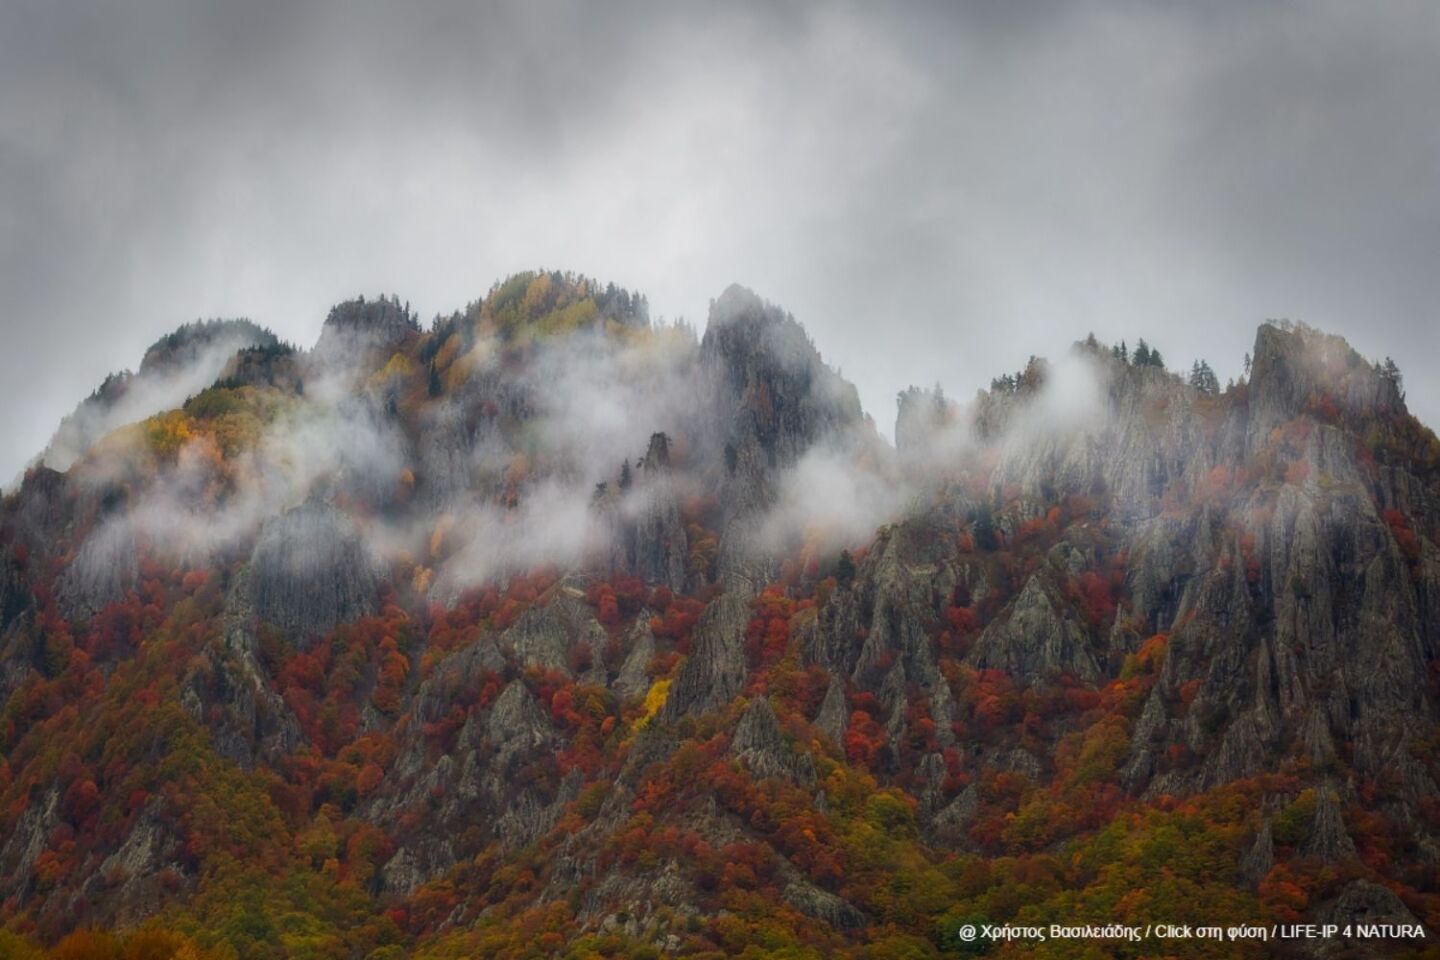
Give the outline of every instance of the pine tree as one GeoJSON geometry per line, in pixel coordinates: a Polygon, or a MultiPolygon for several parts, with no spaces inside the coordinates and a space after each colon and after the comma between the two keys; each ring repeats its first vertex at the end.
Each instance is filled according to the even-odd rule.
{"type": "Polygon", "coordinates": [[[1399,399],[1403,402],[1405,398],[1405,393],[1403,387],[1403,378],[1400,370],[1391,357],[1387,356],[1381,368],[1381,374],[1382,378],[1393,384],[1399,399]]]}
{"type": "Polygon", "coordinates": [[[972,530],[974,541],[977,547],[984,550],[994,550],[998,545],[995,535],[993,516],[989,507],[983,505],[975,510],[972,522],[972,530]]]}
{"type": "Polygon", "coordinates": [[[1133,362],[1135,366],[1143,366],[1152,364],[1152,355],[1149,347],[1144,338],[1141,337],[1134,352],[1133,362]]]}
{"type": "Polygon", "coordinates": [[[1218,379],[1206,361],[1198,360],[1193,363],[1189,381],[1190,386],[1208,395],[1214,395],[1219,393],[1218,379]]]}

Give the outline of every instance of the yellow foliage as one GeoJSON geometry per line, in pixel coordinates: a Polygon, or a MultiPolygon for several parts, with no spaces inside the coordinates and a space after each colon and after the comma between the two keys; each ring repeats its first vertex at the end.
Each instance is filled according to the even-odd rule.
{"type": "Polygon", "coordinates": [[[521,307],[524,315],[532,317],[549,306],[552,290],[552,282],[548,273],[541,273],[532,280],[526,290],[521,307]]]}
{"type": "MultiPolygon", "coordinates": [[[[496,350],[494,340],[482,336],[469,351],[453,360],[444,374],[443,378],[446,391],[453,392],[462,387],[476,369],[483,369],[490,361],[496,350]]],[[[451,342],[455,343],[458,350],[458,337],[452,337],[451,342]]]]}
{"type": "Polygon", "coordinates": [[[461,345],[461,337],[456,334],[451,334],[445,341],[435,356],[433,362],[438,371],[445,372],[456,359],[461,345]]]}
{"type": "Polygon", "coordinates": [[[504,478],[507,485],[514,486],[523,482],[529,475],[531,468],[531,463],[529,457],[522,453],[518,453],[512,459],[505,472],[504,478]]]}
{"type": "Polygon", "coordinates": [[[647,692],[642,709],[642,714],[635,723],[634,727],[637,731],[644,728],[659,712],[665,706],[671,684],[671,679],[662,679],[654,682],[647,692]]]}
{"type": "Polygon", "coordinates": [[[0,958],[7,960],[43,960],[44,955],[42,951],[17,935],[5,930],[0,930],[0,958]]]}
{"type": "Polygon", "coordinates": [[[182,410],[172,410],[152,417],[145,421],[145,437],[152,451],[158,456],[164,458],[174,457],[182,446],[195,434],[190,419],[182,410]]]}
{"type": "Polygon", "coordinates": [[[382,387],[393,379],[402,379],[412,376],[417,370],[416,363],[403,353],[396,352],[383,367],[369,378],[368,383],[369,387],[382,387]]]}
{"type": "Polygon", "coordinates": [[[454,524],[453,517],[447,514],[439,519],[431,536],[429,546],[431,559],[440,557],[448,531],[454,524]]]}
{"type": "Polygon", "coordinates": [[[552,335],[571,331],[583,325],[595,316],[599,309],[592,299],[587,298],[575,302],[543,316],[537,324],[538,332],[543,335],[552,335]]]}

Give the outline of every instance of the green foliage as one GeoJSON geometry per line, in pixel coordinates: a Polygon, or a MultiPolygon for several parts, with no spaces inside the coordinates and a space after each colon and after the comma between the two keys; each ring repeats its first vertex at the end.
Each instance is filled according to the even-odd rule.
{"type": "Polygon", "coordinates": [[[857,568],[849,549],[841,551],[835,570],[836,580],[841,587],[848,587],[853,582],[857,572],[857,568]]]}
{"type": "Polygon", "coordinates": [[[185,411],[194,419],[209,419],[229,414],[241,409],[242,405],[233,390],[218,388],[209,388],[189,399],[184,406],[185,411]]]}

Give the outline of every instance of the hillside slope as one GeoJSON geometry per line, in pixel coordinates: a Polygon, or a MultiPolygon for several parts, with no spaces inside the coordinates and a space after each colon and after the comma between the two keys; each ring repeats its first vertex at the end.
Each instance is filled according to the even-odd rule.
{"type": "MultiPolygon", "coordinates": [[[[426,331],[396,298],[336,306],[315,349],[300,352],[250,324],[191,326],[152,347],[140,371],[88,399],[0,509],[0,908],[14,955],[62,940],[69,957],[161,944],[152,955],[277,956],[952,956],[990,948],[957,938],[962,923],[1440,923],[1440,441],[1406,412],[1398,372],[1309,327],[1262,325],[1248,379],[1223,391],[1089,341],[996,382],[965,405],[913,388],[901,395],[893,449],[792,317],[738,286],[715,300],[705,333],[650,323],[643,297],[566,273],[519,274],[426,331]],[[182,405],[123,409],[126,382],[182,405]]],[[[1228,943],[1229,956],[1399,954],[1423,942],[1228,943]]],[[[1004,956],[1074,956],[1073,942],[1009,943],[1004,956]]],[[[1214,956],[1214,943],[1172,941],[1167,956],[1214,956]]],[[[1154,956],[1157,943],[1115,943],[1105,955],[1154,956]]]]}

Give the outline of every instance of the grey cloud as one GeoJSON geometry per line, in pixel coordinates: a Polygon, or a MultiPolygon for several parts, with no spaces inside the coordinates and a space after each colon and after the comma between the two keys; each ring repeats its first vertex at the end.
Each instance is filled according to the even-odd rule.
{"type": "Polygon", "coordinates": [[[1425,375],[1440,359],[1440,274],[1430,265],[1440,241],[1440,11],[1428,3],[1145,4],[1115,0],[1062,4],[752,4],[430,3],[401,6],[331,2],[56,4],[18,0],[0,9],[0,288],[7,293],[0,367],[0,475],[7,480],[43,447],[59,420],[110,371],[135,366],[146,344],[181,322],[203,316],[248,316],[301,344],[313,343],[329,305],[357,292],[398,291],[427,315],[464,305],[505,272],[539,265],[579,270],[647,292],[654,314],[702,319],[707,301],[737,279],[791,310],[860,390],[866,407],[888,431],[900,387],[938,382],[959,398],[1036,352],[1055,357],[1090,329],[1106,340],[1146,336],[1178,367],[1201,355],[1232,376],[1259,320],[1289,316],[1347,336],[1367,356],[1394,355],[1407,373],[1412,408],[1440,423],[1440,388],[1425,375]]]}

